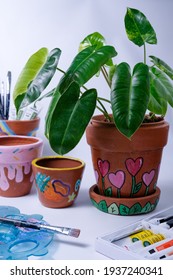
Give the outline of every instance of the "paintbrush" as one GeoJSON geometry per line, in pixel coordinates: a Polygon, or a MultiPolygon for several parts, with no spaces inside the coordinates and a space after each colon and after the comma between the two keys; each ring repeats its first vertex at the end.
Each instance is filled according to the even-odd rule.
{"type": "Polygon", "coordinates": [[[42,230],[48,231],[54,233],[61,234],[74,237],[76,238],[79,236],[80,232],[80,230],[79,229],[64,227],[58,226],[54,226],[47,224],[43,224],[26,221],[25,221],[14,219],[4,217],[0,217],[0,222],[11,224],[18,227],[22,227],[29,228],[33,229],[42,230]]]}

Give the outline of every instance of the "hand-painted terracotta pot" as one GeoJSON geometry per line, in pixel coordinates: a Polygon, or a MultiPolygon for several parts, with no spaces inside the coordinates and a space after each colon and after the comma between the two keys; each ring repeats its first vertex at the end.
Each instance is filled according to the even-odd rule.
{"type": "Polygon", "coordinates": [[[141,197],[153,194],[156,189],[163,148],[167,142],[169,126],[167,122],[163,121],[143,124],[133,136],[130,140],[125,137],[118,131],[113,123],[109,123],[105,121],[103,116],[99,115],[92,118],[90,123],[87,128],[86,133],[87,141],[91,148],[93,164],[96,178],[96,182],[98,186],[100,194],[112,197],[141,197]]]}
{"type": "Polygon", "coordinates": [[[38,157],[42,154],[43,141],[39,138],[35,137],[19,136],[1,136],[0,139],[0,196],[9,197],[14,197],[23,196],[29,193],[31,189],[33,182],[34,177],[33,175],[32,168],[31,164],[32,160],[38,157]]]}
{"type": "Polygon", "coordinates": [[[34,118],[36,119],[26,120],[0,120],[0,136],[5,135],[19,135],[32,136],[36,136],[37,131],[39,127],[40,119],[41,118],[34,118]]]}
{"type": "Polygon", "coordinates": [[[85,165],[85,164],[82,160],[70,157],[60,156],[46,156],[48,157],[43,157],[36,159],[32,161],[32,166],[35,177],[36,186],[38,194],[39,199],[42,204],[47,207],[54,208],[60,208],[67,207],[72,205],[78,194],[85,165]]]}

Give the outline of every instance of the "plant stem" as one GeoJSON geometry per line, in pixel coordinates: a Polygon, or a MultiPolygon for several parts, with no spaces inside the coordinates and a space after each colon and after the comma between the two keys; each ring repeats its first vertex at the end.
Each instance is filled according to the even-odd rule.
{"type": "Polygon", "coordinates": [[[146,46],[144,42],[144,64],[146,64],[146,46]]]}
{"type": "Polygon", "coordinates": [[[66,72],[60,68],[57,67],[57,70],[64,74],[66,74],[66,72]]]}
{"type": "Polygon", "coordinates": [[[110,100],[104,99],[106,98],[98,97],[98,99],[111,104],[110,100]]]}
{"type": "Polygon", "coordinates": [[[108,74],[105,67],[103,66],[102,65],[101,70],[103,75],[109,87],[111,87],[111,84],[108,77],[108,74]]]}
{"type": "MultiPolygon", "coordinates": [[[[101,108],[97,105],[96,104],[96,108],[101,112],[102,112],[106,119],[111,122],[112,120],[112,119],[106,110],[105,108],[105,110],[101,108]]],[[[100,103],[101,107],[102,106],[104,105],[100,103]]]]}

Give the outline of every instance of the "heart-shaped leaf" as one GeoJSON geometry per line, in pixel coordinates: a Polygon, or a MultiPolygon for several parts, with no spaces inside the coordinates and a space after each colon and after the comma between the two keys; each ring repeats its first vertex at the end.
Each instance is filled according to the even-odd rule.
{"type": "Polygon", "coordinates": [[[127,8],[127,10],[124,21],[125,21],[125,26],[127,35],[129,39],[130,40],[137,45],[140,46],[144,45],[146,43],[153,44],[157,44],[157,41],[156,34],[153,28],[148,20],[144,14],[138,10],[130,8],[127,8]]]}
{"type": "Polygon", "coordinates": [[[117,66],[112,82],[111,97],[111,101],[114,120],[117,127],[121,133],[130,138],[142,123],[145,115],[149,100],[149,71],[148,66],[142,63],[139,63],[135,65],[132,75],[131,76],[131,71],[130,67],[127,63],[123,62],[117,66]]]}

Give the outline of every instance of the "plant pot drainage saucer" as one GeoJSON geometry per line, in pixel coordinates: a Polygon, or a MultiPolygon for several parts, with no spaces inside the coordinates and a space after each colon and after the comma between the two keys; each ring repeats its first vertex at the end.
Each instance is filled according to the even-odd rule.
{"type": "Polygon", "coordinates": [[[97,185],[93,185],[90,189],[89,192],[90,198],[94,206],[100,210],[107,213],[115,215],[129,216],[131,215],[144,214],[153,211],[157,205],[159,200],[160,194],[160,190],[157,186],[154,193],[150,195],[142,197],[127,198],[109,197],[101,195],[99,193],[97,185]]]}

